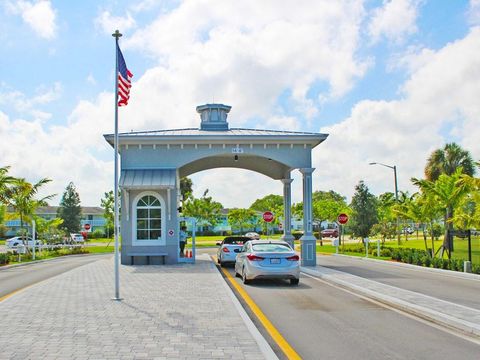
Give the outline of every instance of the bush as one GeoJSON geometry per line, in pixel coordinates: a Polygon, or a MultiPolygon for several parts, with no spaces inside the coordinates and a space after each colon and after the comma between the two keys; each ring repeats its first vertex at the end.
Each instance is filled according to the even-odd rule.
{"type": "Polygon", "coordinates": [[[450,261],[447,259],[442,259],[442,269],[448,270],[450,266],[450,261]]]}
{"type": "Polygon", "coordinates": [[[474,264],[472,264],[472,273],[477,274],[479,274],[480,276],[480,265],[474,264]]]}
{"type": "Polygon", "coordinates": [[[428,255],[424,256],[423,257],[423,262],[425,266],[426,267],[430,267],[431,263],[431,259],[432,260],[430,256],[428,255]]]}
{"type": "Polygon", "coordinates": [[[442,268],[442,263],[443,263],[442,259],[438,258],[433,258],[432,260],[432,264],[434,268],[442,268]]]}
{"type": "Polygon", "coordinates": [[[295,240],[299,240],[303,235],[303,232],[299,231],[295,231],[293,232],[292,233],[293,237],[294,235],[295,240]]]}
{"type": "Polygon", "coordinates": [[[0,253],[0,265],[5,265],[9,263],[10,262],[10,258],[9,253],[0,253]]]}
{"type": "Polygon", "coordinates": [[[381,248],[380,255],[383,257],[392,257],[393,252],[391,248],[381,248]]]}
{"type": "Polygon", "coordinates": [[[105,237],[105,235],[103,231],[99,229],[98,229],[88,234],[89,239],[90,238],[97,239],[105,237]]]}

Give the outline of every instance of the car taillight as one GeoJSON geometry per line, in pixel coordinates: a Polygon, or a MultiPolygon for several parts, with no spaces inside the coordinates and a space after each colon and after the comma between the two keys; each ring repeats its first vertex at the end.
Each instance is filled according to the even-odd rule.
{"type": "Polygon", "coordinates": [[[299,256],[298,255],[295,255],[285,258],[290,261],[297,261],[299,260],[299,256]]]}
{"type": "Polygon", "coordinates": [[[231,251],[226,247],[225,246],[222,250],[222,251],[227,253],[231,251]]]}
{"type": "Polygon", "coordinates": [[[250,255],[247,255],[247,258],[252,261],[261,261],[265,259],[264,257],[257,256],[252,254],[248,254],[250,255]]]}

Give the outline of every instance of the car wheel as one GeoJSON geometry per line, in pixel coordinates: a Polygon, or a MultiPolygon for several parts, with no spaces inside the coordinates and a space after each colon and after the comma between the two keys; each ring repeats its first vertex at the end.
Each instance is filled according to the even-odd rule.
{"type": "Polygon", "coordinates": [[[245,270],[243,267],[242,275],[242,279],[244,284],[248,284],[252,281],[250,280],[248,280],[246,276],[245,270]]]}
{"type": "Polygon", "coordinates": [[[290,279],[290,283],[293,287],[293,285],[298,285],[299,283],[299,279],[290,279]]]}

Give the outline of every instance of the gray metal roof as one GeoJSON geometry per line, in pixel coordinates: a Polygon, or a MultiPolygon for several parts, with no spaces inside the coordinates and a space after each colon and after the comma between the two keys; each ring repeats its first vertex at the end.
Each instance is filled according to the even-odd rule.
{"type": "Polygon", "coordinates": [[[119,136],[192,136],[296,136],[303,135],[312,136],[325,135],[316,133],[306,132],[287,131],[275,130],[252,129],[244,128],[230,128],[229,130],[213,131],[203,130],[196,128],[185,128],[183,129],[172,129],[148,131],[144,131],[124,133],[120,133],[119,136]]]}
{"type": "Polygon", "coordinates": [[[168,188],[172,189],[175,188],[176,170],[172,169],[143,169],[138,170],[122,170],[119,182],[119,187],[125,189],[151,189],[168,188]]]}

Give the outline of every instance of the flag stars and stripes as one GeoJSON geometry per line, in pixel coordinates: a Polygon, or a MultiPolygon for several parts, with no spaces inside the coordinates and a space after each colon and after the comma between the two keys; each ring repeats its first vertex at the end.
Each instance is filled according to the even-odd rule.
{"type": "Polygon", "coordinates": [[[131,79],[133,75],[128,69],[127,67],[121,51],[117,44],[118,73],[118,90],[117,88],[118,96],[118,106],[125,106],[128,104],[129,96],[131,85],[131,79]]]}

